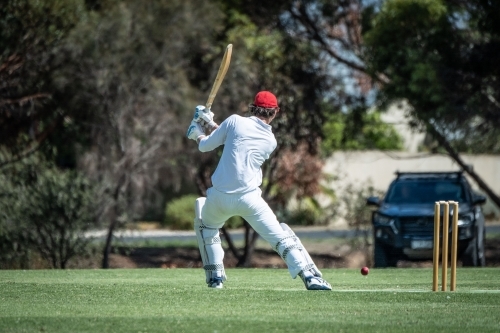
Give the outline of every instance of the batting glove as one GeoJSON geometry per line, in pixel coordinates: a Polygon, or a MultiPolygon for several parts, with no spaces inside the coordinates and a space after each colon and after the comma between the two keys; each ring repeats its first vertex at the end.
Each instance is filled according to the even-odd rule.
{"type": "Polygon", "coordinates": [[[205,135],[202,125],[194,120],[193,119],[187,131],[186,136],[190,139],[197,141],[198,138],[205,135]]]}
{"type": "Polygon", "coordinates": [[[214,114],[211,110],[202,105],[198,105],[195,109],[193,120],[202,124],[204,127],[209,128],[213,128],[216,124],[213,120],[214,114]]]}

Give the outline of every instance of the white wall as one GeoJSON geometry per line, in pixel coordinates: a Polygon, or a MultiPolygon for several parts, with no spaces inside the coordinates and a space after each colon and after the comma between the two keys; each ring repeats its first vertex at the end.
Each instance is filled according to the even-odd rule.
{"type": "Polygon", "coordinates": [[[405,115],[405,108],[408,108],[404,102],[400,103],[394,104],[381,114],[381,120],[385,123],[392,125],[394,128],[402,138],[403,140],[404,151],[413,153],[417,153],[421,144],[425,137],[425,133],[417,132],[411,128],[408,124],[408,119],[405,115]]]}
{"type": "MultiPolygon", "coordinates": [[[[453,160],[446,155],[421,153],[366,151],[354,151],[352,152],[338,152],[328,159],[324,169],[325,172],[339,177],[339,179],[328,184],[340,195],[343,187],[350,184],[354,184],[359,186],[371,184],[376,190],[385,191],[390,183],[395,177],[395,171],[459,171],[459,167],[453,160]]],[[[475,171],[490,187],[496,193],[500,195],[500,156],[492,155],[461,155],[462,159],[473,167],[475,171]]],[[[485,214],[494,214],[496,219],[500,218],[500,210],[489,201],[484,207],[485,214]]],[[[480,192],[474,181],[469,179],[471,185],[480,192]]]]}

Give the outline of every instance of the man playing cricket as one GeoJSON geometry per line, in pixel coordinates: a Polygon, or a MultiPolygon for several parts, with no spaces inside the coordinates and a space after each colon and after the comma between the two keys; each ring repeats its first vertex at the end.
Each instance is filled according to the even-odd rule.
{"type": "Polygon", "coordinates": [[[248,222],[257,233],[273,247],[285,261],[292,279],[300,276],[307,290],[332,290],[331,285],[322,278],[322,274],[316,266],[296,235],[286,224],[278,222],[276,216],[261,196],[262,171],[261,167],[276,147],[277,143],[270,124],[280,110],[276,97],[271,92],[261,91],[255,97],[254,103],[249,106],[250,118],[232,114],[218,126],[213,120],[213,113],[203,106],[197,106],[194,117],[187,131],[187,138],[197,141],[200,152],[211,151],[224,144],[221,158],[212,178],[212,187],[207,190],[207,198],[197,198],[195,205],[196,214],[194,224],[208,287],[221,289],[226,278],[223,262],[224,252],[218,231],[231,216],[240,216],[248,222]],[[206,136],[204,126],[211,133],[206,136]]]}

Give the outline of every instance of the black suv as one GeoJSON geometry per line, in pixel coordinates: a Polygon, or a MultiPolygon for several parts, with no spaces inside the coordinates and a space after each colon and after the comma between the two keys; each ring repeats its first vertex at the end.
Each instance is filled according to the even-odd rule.
{"type": "Polygon", "coordinates": [[[481,207],[486,201],[485,197],[474,192],[462,172],[396,172],[397,178],[392,181],[383,199],[376,197],[369,197],[366,204],[377,206],[377,210],[373,212],[372,217],[374,244],[374,267],[396,267],[398,260],[432,260],[433,239],[434,231],[434,205],[436,201],[459,201],[459,217],[458,256],[464,266],[485,266],[484,240],[485,236],[484,216],[481,207]]]}

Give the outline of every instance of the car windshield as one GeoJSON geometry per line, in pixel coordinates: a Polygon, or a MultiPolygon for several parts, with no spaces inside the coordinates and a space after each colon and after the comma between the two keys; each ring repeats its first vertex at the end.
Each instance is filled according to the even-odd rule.
{"type": "Polygon", "coordinates": [[[443,200],[446,201],[455,201],[462,202],[466,201],[464,188],[462,184],[456,182],[444,181],[404,181],[400,182],[394,183],[387,193],[385,200],[386,203],[400,203],[417,204],[432,203],[443,200]]]}

